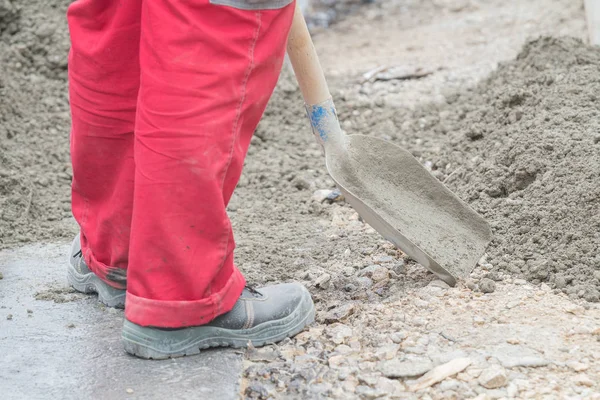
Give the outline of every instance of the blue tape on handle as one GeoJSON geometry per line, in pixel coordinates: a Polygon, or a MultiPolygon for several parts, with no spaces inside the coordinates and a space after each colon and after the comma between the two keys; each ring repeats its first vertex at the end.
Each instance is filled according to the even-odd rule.
{"type": "Polygon", "coordinates": [[[310,113],[309,117],[312,126],[321,139],[326,142],[328,138],[328,133],[326,129],[326,124],[324,124],[324,121],[327,117],[327,108],[320,105],[315,105],[317,106],[312,106],[309,112],[310,113]]]}
{"type": "Polygon", "coordinates": [[[332,99],[326,101],[317,105],[307,106],[307,113],[313,129],[313,131],[323,143],[327,142],[328,140],[332,139],[331,134],[335,137],[340,136],[339,127],[339,123],[337,119],[337,114],[332,99]]]}

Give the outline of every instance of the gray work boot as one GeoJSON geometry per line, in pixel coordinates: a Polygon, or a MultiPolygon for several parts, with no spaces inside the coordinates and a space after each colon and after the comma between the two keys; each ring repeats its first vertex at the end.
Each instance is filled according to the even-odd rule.
{"type": "Polygon", "coordinates": [[[297,334],[314,321],[315,311],[313,302],[307,288],[297,283],[272,285],[259,289],[245,288],[242,294],[231,311],[218,317],[206,325],[176,329],[164,329],[140,326],[125,319],[122,335],[122,339],[125,350],[129,353],[145,359],[164,359],[199,354],[201,349],[212,347],[245,347],[250,343],[256,347],[277,342],[297,334]]]}
{"type": "Polygon", "coordinates": [[[109,307],[124,308],[125,304],[126,291],[114,288],[103,281],[88,268],[83,258],[80,241],[80,236],[78,234],[72,244],[71,251],[69,256],[68,273],[68,282],[77,291],[88,294],[94,293],[98,294],[99,301],[109,307]]]}

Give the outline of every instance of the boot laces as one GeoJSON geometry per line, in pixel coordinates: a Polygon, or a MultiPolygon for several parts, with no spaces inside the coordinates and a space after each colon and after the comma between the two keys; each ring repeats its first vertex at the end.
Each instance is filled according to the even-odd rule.
{"type": "Polygon", "coordinates": [[[251,294],[259,296],[263,296],[263,294],[257,290],[255,285],[253,284],[246,284],[245,287],[251,294]]]}

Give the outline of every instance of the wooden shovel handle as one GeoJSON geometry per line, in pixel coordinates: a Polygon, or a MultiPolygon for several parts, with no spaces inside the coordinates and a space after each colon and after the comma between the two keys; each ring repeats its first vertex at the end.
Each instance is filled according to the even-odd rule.
{"type": "Polygon", "coordinates": [[[296,1],[296,8],[291,28],[288,39],[287,51],[295,73],[302,94],[307,105],[313,105],[321,103],[331,98],[325,77],[309,32],[298,1],[296,1]]]}

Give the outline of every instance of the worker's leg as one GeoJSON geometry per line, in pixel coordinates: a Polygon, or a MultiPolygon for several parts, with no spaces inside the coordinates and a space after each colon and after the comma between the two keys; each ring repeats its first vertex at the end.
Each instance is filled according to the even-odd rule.
{"type": "MultiPolygon", "coordinates": [[[[75,268],[69,278],[86,287],[86,280],[90,274],[88,268],[104,281],[96,279],[95,283],[106,282],[116,289],[125,289],[128,258],[133,192],[134,164],[133,153],[133,136],[139,80],[139,47],[141,0],[116,1],[78,0],[68,8],[68,20],[72,45],[69,57],[69,86],[72,117],[71,152],[73,171],[72,199],[74,216],[81,228],[81,253],[76,252],[71,263],[75,268]],[[84,259],[77,258],[80,253],[84,259]]],[[[77,239],[73,249],[80,249],[77,239]]]]}
{"type": "Polygon", "coordinates": [[[135,188],[128,275],[126,318],[137,325],[174,328],[206,324],[217,316],[231,310],[242,292],[246,281],[233,264],[234,241],[226,206],[238,181],[250,140],[275,86],[283,62],[286,41],[294,9],[284,0],[265,0],[261,2],[245,0],[212,1],[236,6],[261,3],[263,10],[249,10],[214,4],[206,0],[187,1],[153,0],[143,2],[140,54],[141,76],[135,135],[135,188]]]}

